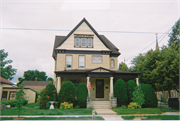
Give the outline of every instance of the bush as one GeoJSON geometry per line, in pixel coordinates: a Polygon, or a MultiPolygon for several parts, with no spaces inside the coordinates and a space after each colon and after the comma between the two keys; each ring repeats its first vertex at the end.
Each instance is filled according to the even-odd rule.
{"type": "Polygon", "coordinates": [[[128,100],[128,104],[133,101],[132,100],[131,98],[133,98],[133,94],[132,94],[134,90],[135,92],[135,89],[134,89],[137,85],[135,81],[133,80],[129,80],[127,83],[127,92],[128,100]]]}
{"type": "Polygon", "coordinates": [[[50,84],[47,85],[46,88],[41,91],[40,96],[41,96],[40,99],[40,108],[47,109],[48,109],[47,106],[48,108],[47,103],[50,101],[55,101],[56,100],[57,92],[56,94],[56,89],[54,85],[50,83],[50,84]]]}
{"type": "Polygon", "coordinates": [[[118,106],[125,105],[127,105],[128,101],[127,93],[126,84],[124,81],[125,80],[119,79],[118,79],[115,84],[113,89],[114,91],[113,90],[114,94],[114,97],[117,97],[117,100],[118,106]]]}
{"type": "Polygon", "coordinates": [[[77,105],[81,108],[86,108],[86,99],[88,95],[88,91],[87,87],[84,83],[80,83],[77,89],[77,105]]]}
{"type": "Polygon", "coordinates": [[[73,103],[63,102],[65,103],[61,103],[60,108],[61,109],[73,109],[73,103]]]}
{"type": "Polygon", "coordinates": [[[139,105],[135,102],[130,102],[129,106],[128,104],[128,109],[136,109],[141,108],[141,105],[139,105]]]}
{"type": "Polygon", "coordinates": [[[76,91],[74,84],[70,81],[66,81],[66,82],[62,84],[58,97],[60,97],[58,99],[60,100],[58,100],[60,104],[64,102],[73,103],[74,105],[75,101],[75,96],[76,92],[75,89],[76,91]]]}
{"type": "Polygon", "coordinates": [[[142,106],[143,107],[149,108],[153,108],[157,107],[158,103],[156,95],[154,91],[154,90],[150,84],[143,84],[141,87],[142,91],[143,89],[145,102],[142,106]]]}
{"type": "MultiPolygon", "coordinates": [[[[2,104],[9,105],[12,107],[15,107],[17,102],[17,100],[2,100],[2,102],[1,100],[2,104]]],[[[26,105],[28,102],[28,100],[24,99],[23,101],[23,105],[26,105]]]]}

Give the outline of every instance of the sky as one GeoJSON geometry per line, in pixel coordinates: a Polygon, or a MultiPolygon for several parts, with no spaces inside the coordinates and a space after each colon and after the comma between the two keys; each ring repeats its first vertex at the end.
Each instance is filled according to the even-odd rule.
{"type": "Polygon", "coordinates": [[[52,53],[55,37],[56,35],[65,36],[85,17],[87,20],[100,35],[104,35],[118,48],[121,54],[118,59],[118,63],[125,62],[130,68],[132,59],[141,53],[145,53],[151,49],[155,49],[156,43],[156,33],[158,33],[159,46],[167,45],[169,37],[168,36],[174,24],[176,23],[180,16],[180,0],[0,0],[0,48],[5,50],[8,54],[7,60],[10,59],[14,62],[10,64],[18,71],[11,82],[18,83],[18,77],[23,77],[24,71],[31,70],[35,70],[44,71],[48,77],[54,77],[54,61],[52,57],[52,53]]]}

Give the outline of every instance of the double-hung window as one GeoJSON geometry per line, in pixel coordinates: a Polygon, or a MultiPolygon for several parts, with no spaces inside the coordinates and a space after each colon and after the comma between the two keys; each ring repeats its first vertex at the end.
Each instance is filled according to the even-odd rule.
{"type": "Polygon", "coordinates": [[[93,46],[93,35],[75,35],[75,41],[74,46],[77,47],[83,47],[92,48],[93,46]]]}
{"type": "Polygon", "coordinates": [[[15,98],[16,92],[14,91],[10,91],[9,98],[9,100],[14,100],[15,98]]]}
{"type": "Polygon", "coordinates": [[[85,56],[79,56],[79,68],[85,68],[85,56]]]}
{"type": "Polygon", "coordinates": [[[72,68],[72,56],[70,55],[66,55],[66,67],[68,68],[72,68]]]}

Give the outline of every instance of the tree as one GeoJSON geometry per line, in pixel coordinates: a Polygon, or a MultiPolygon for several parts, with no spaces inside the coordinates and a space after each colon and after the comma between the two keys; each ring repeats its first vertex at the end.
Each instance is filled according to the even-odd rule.
{"type": "Polygon", "coordinates": [[[129,71],[128,67],[125,63],[121,62],[119,65],[119,70],[124,71],[129,71]]]}
{"type": "Polygon", "coordinates": [[[88,95],[88,91],[87,87],[84,83],[80,83],[77,89],[77,105],[82,108],[86,108],[86,99],[88,95]]]}
{"type": "MultiPolygon", "coordinates": [[[[142,106],[144,104],[145,100],[143,90],[141,89],[141,85],[135,87],[135,91],[133,91],[133,96],[132,100],[138,104],[142,106]]],[[[140,117],[141,115],[141,106],[140,108],[140,117]]]]}
{"type": "Polygon", "coordinates": [[[48,76],[47,81],[52,81],[53,83],[54,79],[50,77],[49,77],[48,76]]]}
{"type": "Polygon", "coordinates": [[[37,81],[47,81],[50,80],[50,81],[54,80],[50,77],[49,76],[48,80],[47,79],[48,76],[46,76],[46,72],[42,71],[34,70],[27,70],[29,71],[25,71],[23,75],[23,77],[19,77],[18,79],[19,83],[18,81],[17,86],[23,82],[24,81],[35,81],[35,78],[37,78],[37,81]]]}
{"type": "Polygon", "coordinates": [[[156,95],[154,90],[150,84],[142,84],[141,89],[142,89],[144,93],[144,97],[145,101],[143,105],[143,107],[150,108],[156,108],[158,103],[156,95]]]}
{"type": "Polygon", "coordinates": [[[56,89],[54,85],[50,83],[50,84],[47,85],[45,89],[42,90],[40,94],[41,98],[40,96],[40,108],[48,109],[47,108],[47,103],[50,101],[56,101],[56,95],[57,97],[56,89]]]}
{"type": "Polygon", "coordinates": [[[74,105],[75,101],[75,97],[76,93],[75,85],[70,81],[67,81],[63,83],[59,92],[58,98],[59,96],[58,100],[59,99],[60,104],[64,102],[73,103],[74,105]]]}
{"type": "Polygon", "coordinates": [[[125,105],[127,105],[128,101],[127,92],[126,84],[124,80],[120,79],[118,79],[115,83],[113,90],[114,96],[115,97],[117,97],[117,100],[118,106],[125,105]]]}
{"type": "Polygon", "coordinates": [[[136,82],[133,80],[129,80],[127,83],[127,89],[128,101],[128,105],[131,101],[132,102],[133,95],[133,91],[134,91],[136,86],[137,86],[136,82]]]}
{"type": "Polygon", "coordinates": [[[14,61],[10,60],[4,60],[7,58],[8,54],[7,52],[4,52],[4,48],[3,50],[0,50],[1,55],[1,59],[0,63],[1,65],[0,64],[1,72],[1,76],[6,79],[8,80],[12,80],[13,79],[13,75],[15,75],[17,71],[18,70],[11,67],[13,66],[8,64],[10,64],[14,61]]]}
{"type": "Polygon", "coordinates": [[[169,36],[170,38],[168,42],[168,46],[171,46],[171,44],[179,45],[180,36],[179,38],[180,32],[180,28],[179,30],[180,26],[180,18],[175,24],[173,27],[172,32],[172,34],[171,32],[169,36]]]}
{"type": "Polygon", "coordinates": [[[20,115],[20,110],[23,105],[25,98],[24,97],[25,93],[23,92],[24,88],[23,87],[24,83],[23,82],[20,86],[20,90],[18,91],[16,91],[16,99],[15,97],[16,101],[16,106],[18,110],[18,119],[20,115]]]}

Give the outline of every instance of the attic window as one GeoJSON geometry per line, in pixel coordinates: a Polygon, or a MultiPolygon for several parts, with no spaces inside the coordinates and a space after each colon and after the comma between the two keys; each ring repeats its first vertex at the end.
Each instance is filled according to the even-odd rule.
{"type": "Polygon", "coordinates": [[[74,47],[83,47],[92,48],[93,46],[93,35],[75,35],[75,38],[74,47]]]}

